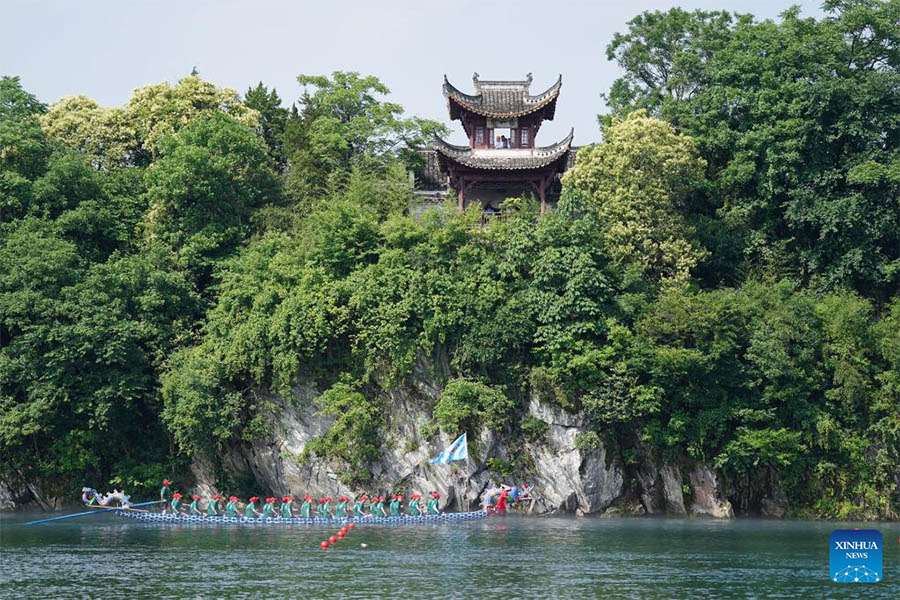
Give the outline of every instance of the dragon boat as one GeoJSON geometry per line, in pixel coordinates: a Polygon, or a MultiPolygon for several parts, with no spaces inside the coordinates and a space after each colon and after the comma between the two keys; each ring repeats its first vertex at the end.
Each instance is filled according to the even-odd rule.
{"type": "Polygon", "coordinates": [[[179,514],[136,511],[122,508],[113,512],[117,516],[147,522],[173,524],[223,524],[281,526],[306,525],[341,525],[349,523],[390,525],[395,524],[411,524],[444,523],[479,519],[487,517],[487,513],[483,511],[475,511],[437,514],[437,515],[372,517],[320,518],[316,517],[270,518],[257,518],[214,516],[200,516],[179,514]]]}

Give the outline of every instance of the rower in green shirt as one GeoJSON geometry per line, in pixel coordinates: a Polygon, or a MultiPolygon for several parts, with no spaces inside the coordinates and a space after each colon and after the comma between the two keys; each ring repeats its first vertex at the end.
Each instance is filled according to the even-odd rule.
{"type": "Polygon", "coordinates": [[[320,498],[320,504],[318,514],[319,517],[328,519],[333,517],[330,505],[332,498],[330,497],[320,498]]]}
{"type": "Polygon", "coordinates": [[[207,516],[218,516],[219,514],[217,509],[218,503],[222,496],[216,493],[212,498],[207,504],[207,516]]]}
{"type": "Polygon", "coordinates": [[[427,504],[427,514],[432,515],[436,515],[440,514],[439,505],[439,501],[440,495],[436,492],[431,492],[431,498],[427,504]]]}
{"type": "Polygon", "coordinates": [[[173,498],[170,505],[174,513],[179,514],[181,506],[180,500],[182,496],[181,492],[176,492],[173,494],[173,498]]]}
{"type": "Polygon", "coordinates": [[[238,498],[235,496],[230,496],[228,502],[225,507],[225,516],[230,517],[238,517],[238,505],[237,507],[238,498]]]}
{"type": "Polygon", "coordinates": [[[260,516],[260,513],[256,509],[255,503],[259,498],[254,496],[254,497],[249,498],[249,501],[244,511],[244,518],[255,518],[260,516]]]}
{"type": "Polygon", "coordinates": [[[395,517],[400,516],[400,509],[403,498],[403,495],[392,495],[392,499],[390,505],[390,516],[395,517]]]}
{"type": "Polygon", "coordinates": [[[413,494],[407,508],[409,516],[420,516],[421,512],[419,505],[420,494],[413,494]]]}
{"type": "Polygon", "coordinates": [[[190,515],[195,516],[202,516],[202,512],[200,510],[199,506],[200,496],[195,493],[192,497],[192,502],[190,503],[188,511],[190,515]]]}
{"type": "Polygon", "coordinates": [[[385,496],[381,496],[373,499],[375,503],[372,509],[372,515],[378,517],[382,517],[387,516],[387,512],[385,508],[385,496]]]}
{"type": "Polygon", "coordinates": [[[353,516],[357,517],[361,517],[372,516],[365,511],[365,503],[367,499],[367,495],[364,494],[358,497],[354,505],[353,516]]]}
{"type": "Polygon", "coordinates": [[[309,518],[311,516],[312,504],[313,498],[308,495],[304,495],[304,501],[301,505],[300,510],[301,517],[305,518],[309,518]]]}
{"type": "Polygon", "coordinates": [[[170,500],[170,495],[171,495],[169,487],[172,483],[167,480],[163,480],[162,484],[162,488],[160,490],[160,499],[163,505],[163,513],[167,512],[167,510],[170,500]]]}
{"type": "Polygon", "coordinates": [[[282,502],[280,510],[280,516],[283,518],[290,519],[294,517],[292,510],[293,497],[289,496],[285,496],[282,498],[282,502]]]}
{"type": "Polygon", "coordinates": [[[346,511],[348,498],[342,496],[338,496],[338,502],[335,508],[334,515],[335,518],[344,518],[347,516],[346,511]]]}
{"type": "Polygon", "coordinates": [[[275,516],[275,506],[274,508],[275,499],[274,497],[266,498],[265,502],[262,508],[262,518],[271,518],[275,516]]]}

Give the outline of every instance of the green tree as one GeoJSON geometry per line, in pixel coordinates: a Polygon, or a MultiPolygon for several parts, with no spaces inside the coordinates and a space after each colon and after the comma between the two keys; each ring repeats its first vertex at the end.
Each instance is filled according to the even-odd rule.
{"type": "Polygon", "coordinates": [[[195,121],[161,144],[162,156],[147,170],[145,178],[149,208],[145,218],[145,226],[149,240],[159,240],[175,251],[181,263],[191,272],[201,289],[208,285],[214,262],[230,254],[248,235],[252,211],[265,203],[278,200],[277,182],[271,169],[263,140],[245,126],[229,117],[218,113],[213,113],[195,121]]]}
{"type": "Polygon", "coordinates": [[[283,172],[286,166],[286,159],[282,147],[282,140],[290,110],[281,106],[282,102],[274,88],[270,91],[260,82],[255,88],[249,87],[244,97],[244,104],[258,113],[262,135],[268,145],[270,158],[279,172],[283,172]]]}
{"type": "Polygon", "coordinates": [[[687,281],[691,270],[706,254],[692,241],[693,231],[680,212],[686,196],[702,181],[705,161],[698,157],[693,140],[677,133],[666,123],[638,111],[630,114],[624,120],[612,122],[605,130],[605,143],[580,149],[576,165],[563,177],[564,184],[573,194],[582,194],[591,199],[593,209],[597,211],[604,230],[604,240],[612,261],[623,270],[634,264],[653,282],[665,281],[679,283],[687,281]]]}
{"type": "Polygon", "coordinates": [[[132,483],[132,488],[157,482],[156,467],[166,459],[165,435],[156,416],[156,377],[174,344],[196,313],[196,301],[185,278],[171,269],[164,253],[114,258],[104,263],[89,264],[80,257],[76,246],[55,234],[51,223],[25,218],[0,245],[0,446],[4,459],[0,468],[6,481],[31,485],[42,496],[68,497],[86,481],[105,481],[117,476],[132,483]]]}
{"type": "Polygon", "coordinates": [[[82,154],[98,169],[106,169],[131,165],[139,148],[135,122],[124,108],[102,108],[93,100],[85,96],[67,96],[55,102],[40,120],[47,136],[82,154]]]}
{"type": "Polygon", "coordinates": [[[691,13],[676,7],[664,13],[659,11],[645,12],[628,21],[628,33],[615,33],[607,48],[607,59],[616,61],[626,73],[614,82],[609,92],[605,97],[614,114],[622,117],[636,107],[648,110],[651,115],[672,118],[663,108],[690,99],[707,85],[706,68],[708,63],[730,40],[735,20],[743,22],[753,18],[749,15],[733,16],[725,11],[709,11],[697,10],[691,13]]]}
{"type": "Polygon", "coordinates": [[[69,96],[55,102],[40,120],[48,137],[84,154],[96,168],[105,169],[127,166],[147,166],[160,155],[163,140],[199,118],[213,114],[225,114],[252,129],[260,127],[260,113],[241,102],[238,93],[228,88],[220,88],[193,75],[182,79],[174,86],[164,83],[137,88],[126,105],[120,108],[104,108],[85,96],[69,96]]]}
{"type": "Polygon", "coordinates": [[[357,73],[336,71],[330,76],[299,75],[297,79],[304,90],[299,102],[300,109],[289,119],[284,136],[285,153],[291,164],[288,177],[289,187],[298,199],[309,199],[329,188],[341,187],[354,166],[362,169],[367,173],[382,174],[387,166],[401,157],[411,158],[413,150],[429,143],[432,132],[445,130],[441,124],[417,118],[402,119],[403,110],[400,105],[382,100],[390,91],[376,76],[361,76],[357,73]]]}
{"type": "Polygon", "coordinates": [[[0,223],[24,216],[29,211],[32,201],[32,181],[38,178],[46,169],[52,148],[42,131],[38,119],[46,110],[46,106],[39,102],[36,97],[22,89],[18,77],[1,77],[0,82],[0,223]]]}
{"type": "Polygon", "coordinates": [[[609,98],[616,114],[646,106],[696,140],[701,154],[707,161],[711,185],[705,197],[692,206],[699,219],[715,219],[714,225],[703,227],[708,245],[717,254],[743,254],[743,264],[735,271],[797,276],[820,289],[855,288],[884,302],[898,286],[900,180],[896,176],[900,146],[900,113],[893,108],[900,103],[900,53],[896,50],[900,29],[900,1],[842,0],[824,4],[829,16],[818,21],[800,16],[797,8],[786,11],[779,23],[674,10],[667,13],[646,13],[631,23],[629,33],[616,37],[607,52],[627,71],[613,86],[609,98]],[[670,76],[680,83],[687,76],[691,93],[671,93],[670,76]],[[712,231],[724,228],[731,233],[725,239],[712,231]]]}

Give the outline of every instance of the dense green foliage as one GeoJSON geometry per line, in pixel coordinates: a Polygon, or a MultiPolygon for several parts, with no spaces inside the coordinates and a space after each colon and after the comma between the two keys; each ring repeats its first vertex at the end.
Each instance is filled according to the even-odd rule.
{"type": "Polygon", "coordinates": [[[550,426],[525,410],[531,398],[584,415],[588,428],[574,442],[585,453],[615,442],[627,468],[659,455],[717,466],[739,511],[754,512],[773,484],[784,488],[795,510],[828,517],[896,517],[900,512],[900,96],[900,1],[851,0],[828,3],[829,16],[818,21],[789,10],[778,23],[720,12],[645,12],[614,38],[607,52],[625,71],[607,94],[612,113],[601,118],[605,143],[581,149],[557,208],[540,218],[528,199],[509,199],[505,218],[482,225],[477,207],[461,214],[448,206],[409,216],[413,196],[405,173],[437,124],[404,116],[378,78],[350,73],[298,77],[304,92],[292,110],[261,83],[243,98],[195,78],[140,89],[123,108],[102,108],[86,97],[66,98],[47,108],[8,77],[0,84],[0,479],[54,496],[100,479],[147,487],[200,453],[221,467],[225,452],[270,435],[273,413],[302,402],[332,423],[295,461],[329,461],[350,485],[369,479],[371,464],[395,443],[387,410],[401,393],[433,415],[426,431],[451,437],[492,429],[522,454],[486,464],[503,476],[529,469],[526,443],[541,444],[550,426]],[[441,389],[431,400],[415,392],[423,382],[441,389]]]}
{"type": "Polygon", "coordinates": [[[900,286],[900,208],[896,202],[900,192],[900,113],[897,109],[900,80],[900,3],[895,0],[829,0],[824,6],[834,16],[818,21],[800,16],[796,8],[788,10],[780,23],[754,21],[750,16],[673,9],[666,13],[645,13],[631,22],[629,32],[614,37],[607,54],[625,69],[626,75],[614,83],[608,97],[613,113],[621,115],[641,107],[675,125],[678,131],[693,137],[707,163],[708,189],[687,208],[701,231],[701,239],[718,258],[703,271],[705,281],[734,283],[744,272],[764,276],[787,274],[819,291],[847,286],[884,303],[900,286]]]}

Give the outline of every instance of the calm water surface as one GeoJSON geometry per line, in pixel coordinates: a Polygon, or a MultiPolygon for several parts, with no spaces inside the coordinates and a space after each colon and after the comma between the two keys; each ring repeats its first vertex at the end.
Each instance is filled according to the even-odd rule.
{"type": "Polygon", "coordinates": [[[319,550],[319,542],[335,532],[324,527],[163,525],[135,523],[112,516],[93,516],[37,526],[22,525],[35,515],[0,515],[0,597],[31,598],[90,597],[162,597],[369,598],[612,598],[900,598],[900,526],[896,523],[857,524],[790,521],[671,519],[528,518],[510,517],[455,524],[419,526],[362,526],[334,549],[319,550]],[[832,584],[828,579],[828,538],[832,529],[856,527],[879,529],[884,537],[885,580],[875,585],[832,584]]]}

